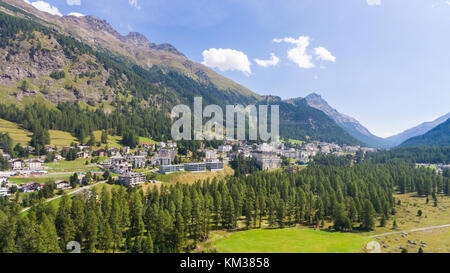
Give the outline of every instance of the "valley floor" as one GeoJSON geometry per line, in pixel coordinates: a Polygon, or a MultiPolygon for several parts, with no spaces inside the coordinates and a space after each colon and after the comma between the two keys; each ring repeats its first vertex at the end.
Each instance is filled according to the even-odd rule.
{"type": "MultiPolygon", "coordinates": [[[[435,208],[431,201],[427,205],[425,197],[418,197],[411,194],[395,195],[396,200],[401,200],[401,205],[396,207],[397,213],[395,217],[399,228],[393,229],[394,216],[388,220],[386,227],[376,227],[375,231],[369,232],[331,232],[323,230],[316,230],[304,226],[282,229],[257,229],[233,232],[217,231],[212,232],[208,241],[199,244],[197,251],[202,252],[247,253],[343,253],[367,252],[365,247],[368,242],[375,240],[381,244],[381,253],[400,253],[404,247],[410,253],[417,253],[420,247],[427,253],[450,253],[450,196],[438,196],[439,204],[435,208]],[[418,210],[422,210],[422,216],[417,216],[418,210]]],[[[326,226],[332,224],[327,222],[326,226]]]]}

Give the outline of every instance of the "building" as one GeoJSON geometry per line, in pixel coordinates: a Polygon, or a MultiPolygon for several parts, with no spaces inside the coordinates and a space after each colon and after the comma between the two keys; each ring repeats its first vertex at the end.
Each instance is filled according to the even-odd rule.
{"type": "Polygon", "coordinates": [[[19,170],[23,169],[25,165],[23,160],[19,159],[13,159],[9,161],[10,165],[13,170],[19,170]]]}
{"type": "Polygon", "coordinates": [[[122,149],[122,151],[125,155],[126,154],[130,153],[130,147],[126,146],[125,145],[122,149]]]}
{"type": "Polygon", "coordinates": [[[177,146],[176,142],[168,142],[167,145],[168,148],[176,148],[177,146]]]}
{"type": "Polygon", "coordinates": [[[0,197],[5,197],[7,196],[9,191],[8,192],[8,188],[4,187],[3,188],[0,184],[0,197]]]}
{"type": "Polygon", "coordinates": [[[10,159],[11,161],[11,156],[8,154],[4,153],[3,155],[2,153],[2,156],[4,159],[9,161],[10,159]]]}
{"type": "Polygon", "coordinates": [[[90,158],[90,154],[88,152],[84,151],[81,151],[77,153],[77,158],[80,158],[85,159],[90,158]]]}
{"type": "Polygon", "coordinates": [[[112,156],[121,156],[120,151],[119,149],[114,147],[114,148],[109,149],[109,154],[112,156]]]}
{"type": "Polygon", "coordinates": [[[255,151],[251,154],[256,160],[257,166],[263,170],[269,170],[279,168],[281,168],[281,164],[282,162],[281,158],[278,157],[276,152],[269,152],[255,151]]]}
{"type": "Polygon", "coordinates": [[[0,177],[0,187],[1,185],[2,187],[3,183],[7,183],[5,184],[9,183],[9,179],[6,177],[0,177]]]}
{"type": "Polygon", "coordinates": [[[207,150],[205,150],[205,158],[208,159],[216,159],[217,157],[217,152],[215,150],[209,149],[207,150]]]}
{"type": "Polygon", "coordinates": [[[132,156],[130,159],[133,165],[133,168],[137,168],[140,169],[145,168],[146,164],[146,157],[144,156],[132,156]]]}
{"type": "Polygon", "coordinates": [[[107,151],[105,149],[101,148],[102,149],[99,149],[94,152],[97,157],[103,157],[107,156],[107,151]]]}
{"type": "Polygon", "coordinates": [[[174,160],[177,154],[177,153],[176,149],[172,149],[162,148],[164,149],[160,149],[159,153],[159,157],[165,158],[169,157],[172,162],[174,160]]]}
{"type": "Polygon", "coordinates": [[[218,148],[218,152],[221,153],[227,153],[231,151],[232,151],[232,146],[230,145],[220,145],[218,148]]]}
{"type": "Polygon", "coordinates": [[[167,157],[153,157],[151,161],[151,165],[160,165],[164,166],[171,165],[171,158],[167,157]]]}
{"type": "Polygon", "coordinates": [[[72,188],[69,182],[67,181],[60,180],[55,182],[57,190],[58,189],[70,189],[72,188]]]}
{"type": "Polygon", "coordinates": [[[141,173],[130,172],[126,172],[119,176],[119,180],[118,181],[120,185],[128,187],[134,187],[141,183],[144,183],[146,180],[145,175],[141,173]]]}
{"type": "Polygon", "coordinates": [[[207,169],[211,171],[211,172],[223,170],[224,168],[224,163],[219,161],[215,161],[217,162],[210,162],[206,163],[206,165],[207,169]]]}
{"type": "Polygon", "coordinates": [[[32,182],[25,184],[21,184],[19,190],[21,192],[30,192],[39,191],[43,186],[43,185],[33,182],[32,182]]]}
{"type": "Polygon", "coordinates": [[[184,165],[184,169],[187,171],[192,172],[205,172],[206,170],[206,163],[185,163],[184,165]]]}
{"type": "Polygon", "coordinates": [[[40,170],[42,167],[43,161],[39,159],[32,159],[28,161],[28,168],[31,170],[40,170]]]}
{"type": "Polygon", "coordinates": [[[180,172],[185,170],[183,165],[161,165],[159,168],[159,173],[162,174],[167,174],[175,172],[180,172]]]}

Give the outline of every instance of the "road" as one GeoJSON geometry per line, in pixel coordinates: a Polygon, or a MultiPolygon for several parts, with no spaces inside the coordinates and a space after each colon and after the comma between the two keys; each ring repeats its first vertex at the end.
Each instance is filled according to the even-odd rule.
{"type": "Polygon", "coordinates": [[[380,234],[370,236],[367,238],[374,238],[387,236],[395,234],[408,233],[420,231],[425,231],[435,229],[450,227],[450,224],[446,224],[444,225],[432,226],[428,227],[412,229],[410,230],[393,232],[380,234]]]}
{"type": "MultiPolygon", "coordinates": [[[[92,187],[105,183],[106,183],[106,181],[102,181],[91,185],[85,186],[67,193],[67,195],[70,195],[77,194],[92,187]]],[[[50,202],[52,201],[60,198],[64,196],[62,195],[45,200],[47,201],[44,202],[50,202]]],[[[27,207],[22,210],[21,213],[28,211],[32,207],[27,207]]]]}

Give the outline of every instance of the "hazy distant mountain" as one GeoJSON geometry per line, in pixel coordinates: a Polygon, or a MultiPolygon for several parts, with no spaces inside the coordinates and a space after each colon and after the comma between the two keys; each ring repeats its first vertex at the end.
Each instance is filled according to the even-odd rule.
{"type": "Polygon", "coordinates": [[[445,115],[436,119],[436,120],[430,122],[426,122],[405,131],[399,134],[387,138],[385,139],[389,141],[392,143],[396,146],[399,145],[405,141],[416,136],[420,136],[426,133],[432,129],[448,120],[450,117],[450,113],[449,113],[445,115]]]}
{"type": "Polygon", "coordinates": [[[443,123],[434,128],[426,133],[422,135],[411,138],[402,143],[401,146],[450,146],[450,118],[443,123]]]}
{"type": "Polygon", "coordinates": [[[358,121],[354,118],[343,114],[339,112],[335,109],[330,106],[319,94],[313,93],[303,98],[299,98],[288,100],[288,102],[296,104],[306,104],[323,112],[331,118],[340,126],[351,135],[357,139],[371,147],[382,148],[387,148],[393,145],[388,141],[382,138],[378,137],[374,135],[358,121]]]}

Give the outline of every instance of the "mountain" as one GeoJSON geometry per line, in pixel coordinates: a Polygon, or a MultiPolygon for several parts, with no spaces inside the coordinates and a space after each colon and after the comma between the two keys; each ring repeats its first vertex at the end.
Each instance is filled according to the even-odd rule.
{"type": "Polygon", "coordinates": [[[450,117],[450,113],[436,119],[435,120],[430,122],[426,122],[407,130],[399,134],[387,138],[385,139],[389,141],[392,143],[396,146],[399,145],[407,140],[416,136],[420,136],[426,133],[437,126],[447,121],[450,117]]]}
{"type": "Polygon", "coordinates": [[[450,118],[443,123],[442,123],[426,133],[422,135],[413,137],[404,142],[399,146],[450,146],[450,118]]]}
{"type": "Polygon", "coordinates": [[[154,117],[164,115],[168,117],[173,106],[182,103],[191,105],[195,96],[202,96],[204,105],[249,104],[276,103],[280,105],[280,128],[281,136],[303,140],[307,139],[348,144],[356,144],[360,142],[341,129],[337,124],[322,112],[307,105],[293,105],[284,102],[278,97],[262,96],[220,75],[209,68],[190,60],[170,44],[154,44],[137,31],[122,36],[105,21],[93,16],[54,16],[38,10],[23,1],[0,0],[0,96],[2,105],[13,104],[16,108],[0,107],[0,117],[12,121],[27,125],[29,130],[33,131],[31,115],[21,112],[28,105],[38,103],[45,106],[49,111],[36,106],[33,110],[37,112],[44,123],[41,127],[62,130],[68,130],[75,135],[84,135],[92,130],[102,129],[115,130],[117,134],[124,133],[134,120],[139,120],[139,125],[131,128],[141,134],[146,131],[159,134],[150,136],[158,139],[170,134],[167,128],[170,122],[164,121],[165,130],[155,130],[154,126],[162,126],[154,117]],[[77,124],[77,128],[61,114],[65,112],[75,113],[86,120],[85,124],[77,124]],[[152,117],[153,122],[142,121],[142,116],[152,117]],[[63,103],[69,103],[78,107],[72,108],[63,103]],[[106,126],[100,120],[107,122],[106,126]]]}
{"type": "Polygon", "coordinates": [[[374,135],[358,121],[356,119],[346,115],[342,114],[335,109],[330,106],[319,94],[313,93],[303,98],[298,98],[287,100],[287,102],[297,105],[307,105],[322,111],[331,118],[341,127],[348,133],[360,141],[367,144],[368,146],[378,148],[386,148],[391,146],[389,142],[382,138],[378,137],[374,135]]]}

